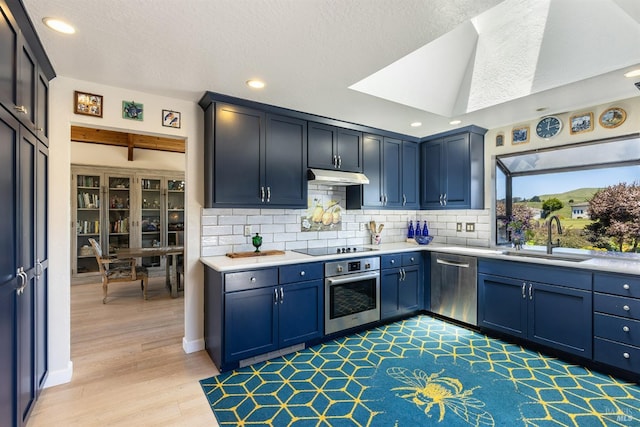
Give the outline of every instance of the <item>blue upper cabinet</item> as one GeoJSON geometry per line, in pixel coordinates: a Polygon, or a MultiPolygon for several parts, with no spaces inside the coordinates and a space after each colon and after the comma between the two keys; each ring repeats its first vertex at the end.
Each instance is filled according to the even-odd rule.
{"type": "Polygon", "coordinates": [[[362,132],[352,130],[314,122],[309,122],[308,127],[308,166],[312,168],[341,170],[351,172],[362,172],[362,167],[363,157],[362,153],[363,147],[363,139],[362,132]]]}
{"type": "Polygon", "coordinates": [[[208,164],[214,168],[207,168],[206,189],[206,207],[252,207],[303,208],[307,206],[306,164],[307,132],[306,121],[267,113],[257,109],[225,103],[212,103],[205,111],[205,138],[206,142],[205,156],[208,164]]]}
{"type": "Polygon", "coordinates": [[[421,178],[422,191],[421,196],[421,209],[484,209],[484,134],[486,130],[473,126],[459,130],[449,132],[424,139],[421,148],[422,173],[421,178]]]}
{"type": "Polygon", "coordinates": [[[347,187],[347,209],[372,208],[395,208],[414,209],[418,208],[418,147],[416,143],[379,135],[365,134],[363,138],[363,172],[370,181],[367,185],[347,187]]]}

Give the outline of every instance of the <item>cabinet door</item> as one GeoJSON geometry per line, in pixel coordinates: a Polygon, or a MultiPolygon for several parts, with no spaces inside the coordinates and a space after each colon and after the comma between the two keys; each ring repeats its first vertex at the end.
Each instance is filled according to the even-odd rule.
{"type": "Polygon", "coordinates": [[[263,184],[266,188],[267,194],[266,204],[275,206],[293,208],[307,208],[307,182],[306,178],[307,168],[306,162],[307,154],[307,126],[306,121],[279,116],[267,115],[265,162],[265,180],[263,184]]]}
{"type": "Polygon", "coordinates": [[[337,155],[334,151],[334,147],[337,139],[337,130],[335,127],[312,122],[308,122],[308,148],[307,153],[308,165],[310,168],[333,169],[337,167],[337,155]]]}
{"type": "Polygon", "coordinates": [[[402,158],[401,162],[402,166],[402,197],[403,207],[409,209],[419,209],[419,193],[418,188],[419,178],[418,173],[420,169],[419,164],[420,159],[419,157],[418,144],[411,142],[403,141],[402,146],[402,158]]]}
{"type": "Polygon", "coordinates": [[[384,138],[383,151],[383,192],[385,199],[385,206],[392,207],[399,207],[403,206],[402,187],[402,141],[390,138],[384,138]]]}
{"type": "Polygon", "coordinates": [[[422,186],[421,195],[421,202],[422,208],[427,209],[442,208],[442,200],[443,194],[441,181],[443,174],[446,169],[442,163],[443,153],[443,147],[441,139],[440,141],[433,141],[422,144],[421,149],[421,156],[422,160],[421,171],[421,182],[422,186]]]}
{"type": "MultiPolygon", "coordinates": [[[[108,226],[106,230],[106,244],[101,245],[103,252],[107,254],[114,254],[120,248],[127,248],[132,247],[131,237],[133,225],[132,217],[131,213],[133,200],[132,191],[134,185],[132,177],[127,175],[123,175],[109,174],[105,179],[107,191],[106,197],[108,226]]],[[[141,223],[142,228],[145,228],[143,223],[144,219],[143,217],[141,223]]],[[[159,209],[155,211],[157,216],[159,209]]]]}
{"type": "Polygon", "coordinates": [[[48,165],[48,149],[41,141],[38,146],[36,165],[36,260],[35,302],[35,317],[34,321],[35,333],[35,353],[36,392],[38,395],[43,388],[48,372],[48,283],[48,165]]]}
{"type": "Polygon", "coordinates": [[[16,85],[17,79],[16,72],[17,70],[16,65],[17,49],[19,33],[18,27],[3,0],[0,4],[0,104],[5,105],[7,109],[12,111],[16,104],[16,85]]]}
{"type": "Polygon", "coordinates": [[[337,133],[337,138],[336,147],[334,150],[338,157],[338,169],[351,172],[362,172],[362,132],[338,128],[337,133]]]}
{"type": "MultiPolygon", "coordinates": [[[[72,271],[73,275],[87,273],[96,273],[100,270],[88,239],[95,238],[104,250],[105,246],[104,240],[100,238],[104,224],[102,223],[101,214],[102,205],[106,202],[102,200],[103,192],[103,174],[88,170],[74,170],[72,180],[75,185],[72,195],[72,205],[76,228],[73,232],[72,255],[72,271]]],[[[108,200],[106,206],[110,206],[108,200]]]]}
{"type": "Polygon", "coordinates": [[[36,136],[48,146],[49,126],[48,102],[49,92],[49,83],[46,76],[39,70],[37,78],[36,97],[35,128],[36,136]]]}
{"type": "MultiPolygon", "coordinates": [[[[140,227],[139,236],[141,247],[149,247],[160,246],[164,244],[163,240],[164,220],[163,210],[162,189],[162,177],[154,177],[146,176],[136,179],[139,186],[140,196],[138,201],[140,212],[140,227]]],[[[143,257],[141,262],[143,266],[150,267],[156,267],[161,265],[161,257],[157,256],[155,257],[143,257]]],[[[127,229],[125,234],[120,235],[125,239],[129,240],[129,232],[127,229]]],[[[110,236],[110,245],[111,243],[111,234],[110,236]]]]}
{"type": "Polygon", "coordinates": [[[261,160],[264,156],[264,114],[258,110],[224,104],[216,104],[214,162],[214,204],[221,206],[228,205],[237,205],[254,206],[262,203],[263,196],[260,186],[264,172],[261,160]]]}
{"type": "Polygon", "coordinates": [[[521,280],[483,274],[478,274],[478,283],[479,296],[478,305],[478,316],[479,326],[518,337],[525,338],[527,333],[527,314],[526,283],[521,280]]]}
{"type": "Polygon", "coordinates": [[[380,315],[382,321],[393,317],[399,314],[399,297],[398,292],[400,280],[400,268],[395,268],[393,269],[384,269],[381,271],[380,286],[380,315]]]}
{"type": "Polygon", "coordinates": [[[592,293],[589,291],[538,283],[530,283],[531,290],[527,289],[528,309],[528,339],[534,342],[566,352],[588,358],[592,358],[592,339],[593,335],[592,318],[592,293]]]}
{"type": "Polygon", "coordinates": [[[185,183],[184,179],[172,179],[167,179],[167,240],[166,238],[167,245],[184,245],[184,201],[185,183]]]}
{"type": "Polygon", "coordinates": [[[323,316],[323,280],[318,280],[280,286],[278,289],[281,294],[281,298],[278,305],[279,309],[279,347],[283,348],[321,337],[324,329],[323,316]]]}
{"type": "Polygon", "coordinates": [[[36,93],[38,70],[37,62],[35,56],[22,36],[20,35],[18,42],[18,61],[17,65],[18,69],[17,76],[16,108],[17,116],[29,130],[35,132],[36,112],[36,93]]]}
{"type": "Polygon", "coordinates": [[[445,166],[441,176],[442,189],[445,195],[445,207],[455,209],[469,207],[470,203],[470,181],[469,134],[464,134],[446,138],[443,143],[444,151],[444,155],[443,162],[445,166]]]}
{"type": "MultiPolygon", "coordinates": [[[[382,157],[383,137],[375,135],[365,135],[363,139],[363,172],[369,180],[369,184],[361,186],[362,196],[362,205],[369,207],[381,207],[383,204],[382,157]]],[[[349,193],[349,187],[346,192],[349,193]]]]}
{"type": "Polygon", "coordinates": [[[229,293],[224,295],[224,364],[253,356],[276,350],[278,346],[278,318],[276,286],[229,293]]]}
{"type": "Polygon", "coordinates": [[[398,294],[398,306],[400,314],[407,314],[419,310],[421,307],[421,292],[420,271],[419,266],[414,266],[412,267],[403,267],[403,276],[399,283],[398,294]]]}

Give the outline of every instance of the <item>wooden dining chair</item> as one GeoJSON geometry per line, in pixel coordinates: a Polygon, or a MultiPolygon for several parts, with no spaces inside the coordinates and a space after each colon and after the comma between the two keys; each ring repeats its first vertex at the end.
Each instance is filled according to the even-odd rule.
{"type": "Polygon", "coordinates": [[[99,268],[101,274],[103,291],[103,304],[105,304],[107,299],[108,284],[118,282],[133,282],[140,280],[144,298],[146,301],[147,297],[148,273],[146,268],[142,266],[137,266],[135,258],[120,259],[103,256],[102,250],[100,244],[93,238],[88,239],[92,246],[99,268]]]}

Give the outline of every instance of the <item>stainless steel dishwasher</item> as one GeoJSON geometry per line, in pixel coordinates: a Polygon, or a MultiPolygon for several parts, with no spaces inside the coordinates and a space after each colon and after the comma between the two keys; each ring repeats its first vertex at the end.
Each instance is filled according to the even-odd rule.
{"type": "Polygon", "coordinates": [[[477,326],[477,261],[476,257],[431,252],[431,311],[446,317],[477,326]]]}

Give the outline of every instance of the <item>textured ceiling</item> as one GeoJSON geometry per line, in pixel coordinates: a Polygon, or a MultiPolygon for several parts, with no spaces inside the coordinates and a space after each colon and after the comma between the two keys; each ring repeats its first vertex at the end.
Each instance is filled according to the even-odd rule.
{"type": "Polygon", "coordinates": [[[489,128],[538,118],[537,107],[547,107],[550,114],[637,96],[639,91],[621,73],[640,63],[640,2],[636,0],[386,0],[150,0],[23,0],[55,69],[61,76],[195,101],[207,90],[417,136],[423,136],[450,129],[451,118],[489,128]],[[349,87],[422,48],[437,52],[428,64],[419,64],[392,80],[415,81],[414,85],[389,89],[391,96],[370,95],[349,87]],[[42,25],[42,17],[61,17],[76,26],[78,32],[72,36],[56,34],[42,25]],[[259,93],[248,88],[244,82],[251,78],[262,78],[268,85],[259,93]],[[422,128],[410,128],[410,122],[422,121],[422,128]],[[402,99],[409,92],[413,102],[402,99]]]}

